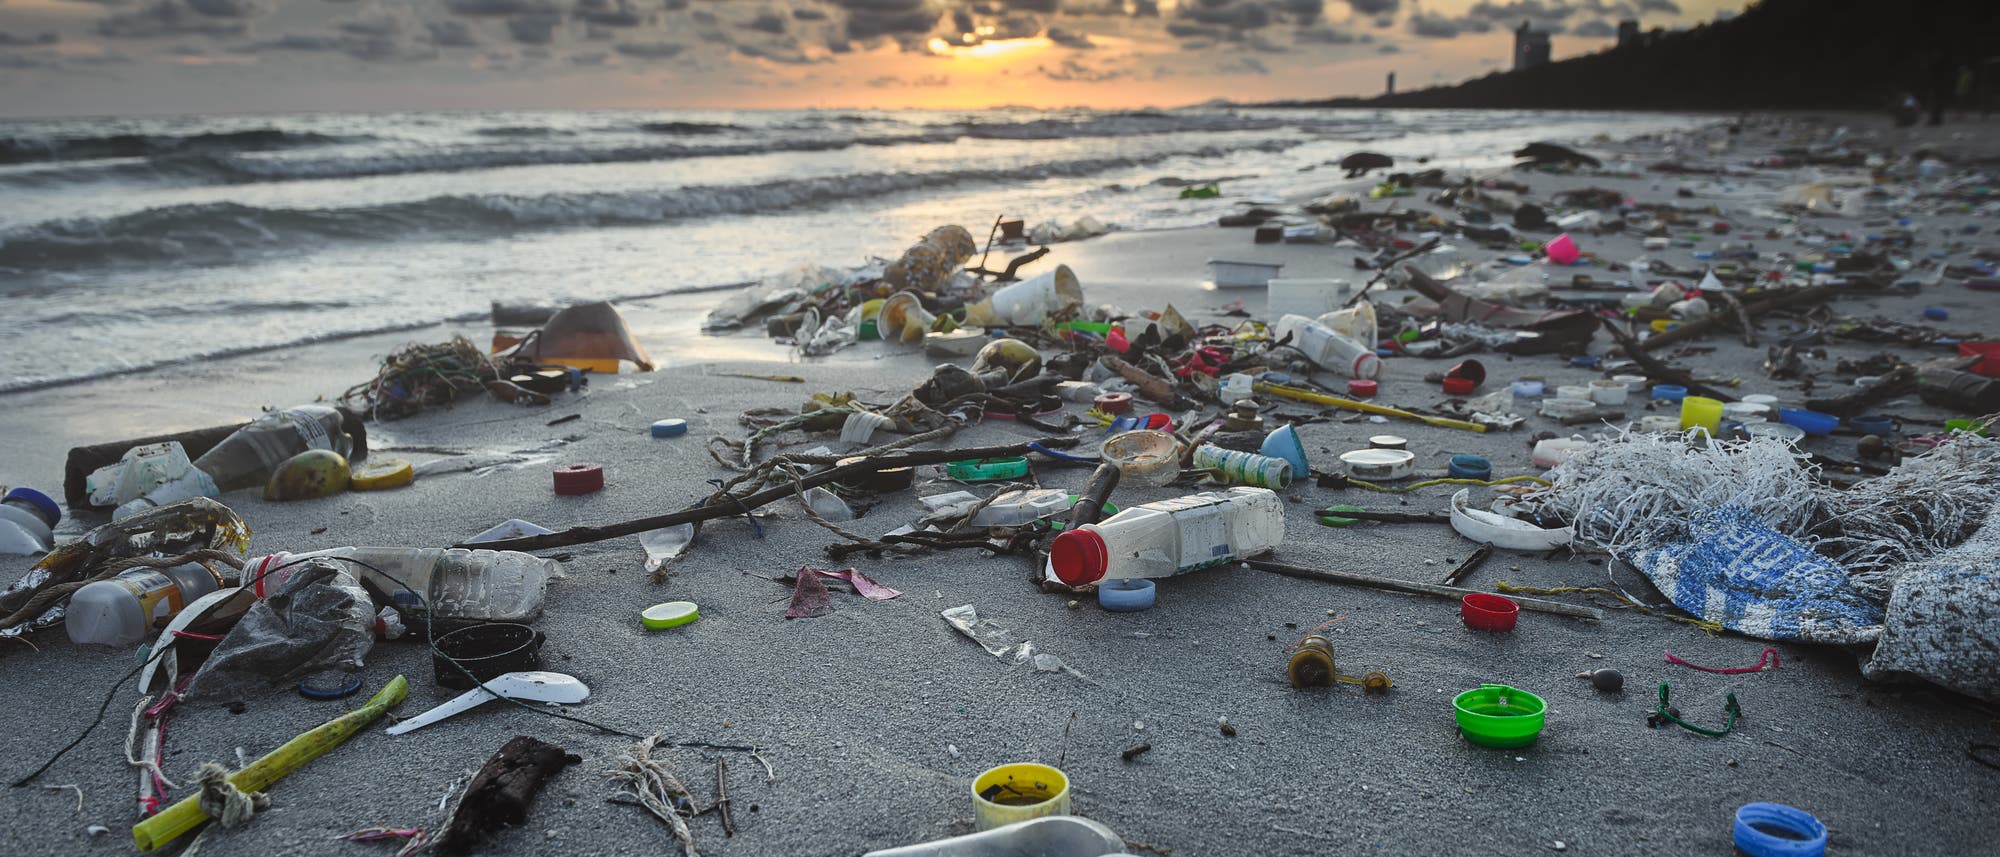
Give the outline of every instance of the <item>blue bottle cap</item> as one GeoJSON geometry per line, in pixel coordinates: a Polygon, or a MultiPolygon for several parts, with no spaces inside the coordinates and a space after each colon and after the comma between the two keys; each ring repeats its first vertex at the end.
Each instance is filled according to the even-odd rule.
{"type": "Polygon", "coordinates": [[[61,518],[61,508],[53,499],[42,493],[30,488],[21,487],[13,489],[0,498],[0,502],[21,501],[39,510],[52,528],[61,518]]]}
{"type": "Polygon", "coordinates": [[[666,438],[684,435],[689,428],[685,419],[664,419],[651,424],[651,435],[656,438],[666,438]]]}
{"type": "Polygon", "coordinates": [[[1689,393],[1686,386],[1661,384],[1653,386],[1651,392],[1652,398],[1657,400],[1678,401],[1685,399],[1689,393]]]}
{"type": "Polygon", "coordinates": [[[1923,317],[1928,320],[1940,321],[1947,320],[1949,316],[1948,311],[1941,307],[1929,307],[1923,310],[1923,317]]]}
{"type": "Polygon", "coordinates": [[[1133,612],[1151,608],[1155,604],[1156,589],[1153,581],[1140,578],[1120,578],[1100,581],[1097,587],[1097,594],[1100,606],[1107,611],[1120,612],[1133,612]]]}
{"type": "Polygon", "coordinates": [[[1492,471],[1490,462],[1481,456],[1469,454],[1458,454],[1451,458],[1448,465],[1448,473],[1451,478],[1462,479],[1491,480],[1492,471]]]}

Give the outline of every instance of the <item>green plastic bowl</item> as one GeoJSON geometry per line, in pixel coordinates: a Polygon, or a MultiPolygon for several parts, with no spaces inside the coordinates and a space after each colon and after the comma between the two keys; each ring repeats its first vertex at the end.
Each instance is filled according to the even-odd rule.
{"type": "Polygon", "coordinates": [[[1458,695],[1454,700],[1457,724],[1466,739],[1474,744],[1498,748],[1515,748],[1529,746],[1536,742],[1545,725],[1547,708],[1546,702],[1534,694],[1504,685],[1486,684],[1458,695]]]}

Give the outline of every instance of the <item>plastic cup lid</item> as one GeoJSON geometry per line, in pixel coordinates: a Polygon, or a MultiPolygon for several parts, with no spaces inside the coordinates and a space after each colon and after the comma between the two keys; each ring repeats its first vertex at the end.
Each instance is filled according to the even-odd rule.
{"type": "Polygon", "coordinates": [[[689,428],[685,419],[662,419],[651,424],[651,433],[653,437],[662,438],[679,436],[685,434],[689,428]]]}
{"type": "Polygon", "coordinates": [[[646,628],[654,630],[663,630],[691,623],[699,618],[697,604],[689,601],[664,602],[647,608],[641,613],[642,623],[646,628]]]}

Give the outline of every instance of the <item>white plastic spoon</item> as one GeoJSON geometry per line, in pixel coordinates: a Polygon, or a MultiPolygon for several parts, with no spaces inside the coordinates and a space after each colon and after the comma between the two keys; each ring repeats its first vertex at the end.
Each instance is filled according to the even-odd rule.
{"type": "Polygon", "coordinates": [[[476,688],[416,716],[402,721],[386,730],[387,734],[400,735],[474,708],[492,699],[500,697],[522,701],[567,704],[579,703],[587,699],[590,693],[588,687],[575,677],[564,674],[540,671],[526,671],[502,674],[476,688]]]}

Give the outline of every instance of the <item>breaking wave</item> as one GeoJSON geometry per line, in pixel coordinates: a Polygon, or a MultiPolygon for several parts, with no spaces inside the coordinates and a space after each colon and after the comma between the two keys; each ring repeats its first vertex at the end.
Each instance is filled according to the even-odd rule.
{"type": "Polygon", "coordinates": [[[224,132],[207,132],[187,135],[127,134],[79,136],[0,136],[0,164],[20,164],[44,162],[112,158],[153,157],[200,152],[275,151],[362,141],[372,138],[336,136],[271,128],[224,132]]]}

